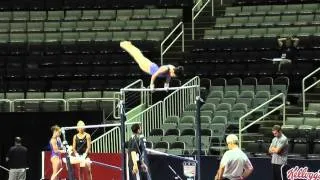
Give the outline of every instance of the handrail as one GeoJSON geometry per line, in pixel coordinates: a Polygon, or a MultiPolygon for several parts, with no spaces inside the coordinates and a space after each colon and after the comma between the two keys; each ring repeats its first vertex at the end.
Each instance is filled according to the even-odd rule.
{"type": "Polygon", "coordinates": [[[112,128],[112,129],[93,140],[91,144],[92,152],[99,153],[119,153],[121,148],[120,135],[120,127],[119,126],[112,128]]]}
{"type": "Polygon", "coordinates": [[[283,108],[283,124],[285,124],[285,107],[286,97],[284,93],[281,93],[273,97],[267,101],[258,106],[245,114],[239,118],[239,146],[241,149],[242,143],[242,132],[244,131],[253,125],[272,113],[281,108],[283,108]],[[256,120],[252,122],[248,125],[243,128],[242,127],[242,120],[248,116],[250,115],[257,110],[261,108],[267,104],[280,97],[281,95],[283,103],[282,104],[274,108],[274,109],[267,113],[262,116],[256,120]]]}
{"type": "Polygon", "coordinates": [[[128,88],[136,84],[141,83],[142,84],[141,88],[142,86],[143,88],[143,83],[142,79],[139,79],[135,81],[128,85],[123,88],[124,89],[128,88]]]}
{"type": "Polygon", "coordinates": [[[12,100],[11,107],[11,112],[14,112],[15,109],[14,104],[15,102],[24,101],[62,101],[64,106],[64,111],[68,110],[67,109],[67,101],[64,99],[47,98],[46,98],[42,99],[16,99],[12,100]]]}
{"type": "Polygon", "coordinates": [[[315,82],[311,85],[306,88],[305,87],[305,81],[310,77],[319,71],[320,71],[320,67],[318,68],[309,74],[305,77],[303,78],[302,83],[302,94],[303,108],[303,112],[304,114],[306,109],[305,100],[305,92],[307,91],[316,85],[320,82],[320,80],[319,80],[315,82]]]}
{"type": "MultiPolygon", "coordinates": [[[[162,105],[163,101],[158,101],[158,102],[152,105],[144,110],[138,114],[137,114],[125,122],[125,126],[130,125],[133,123],[131,122],[136,122],[137,119],[140,120],[142,129],[143,129],[143,132],[146,137],[149,136],[151,129],[156,128],[160,128],[162,122],[161,120],[163,119],[161,115],[160,117],[160,113],[162,112],[162,105]],[[154,112],[157,111],[156,113],[152,113],[152,109],[154,112]],[[151,118],[152,120],[152,121],[150,120],[151,118]],[[146,117],[148,118],[143,118],[146,117]]],[[[129,139],[131,134],[132,133],[126,133],[126,138],[129,139]]],[[[131,128],[127,128],[125,129],[129,129],[131,128]]]]}
{"type": "Polygon", "coordinates": [[[191,20],[192,24],[192,40],[194,40],[194,22],[199,15],[203,10],[209,3],[211,1],[212,3],[212,16],[214,16],[214,0],[208,0],[205,3],[196,14],[196,15],[194,14],[196,10],[195,9],[197,8],[201,1],[199,0],[198,1],[193,7],[192,10],[192,22],[191,20]]]}
{"type": "MultiPolygon", "coordinates": [[[[66,100],[67,102],[67,111],[69,111],[69,102],[74,101],[91,100],[98,100],[107,101],[111,101],[113,102],[118,99],[110,98],[70,98],[66,100]]],[[[118,100],[120,100],[119,98],[118,100]]]]}
{"type": "Polygon", "coordinates": [[[167,36],[161,43],[161,56],[160,61],[161,59],[161,65],[163,65],[163,55],[167,52],[180,36],[182,37],[181,44],[182,48],[182,52],[184,52],[184,26],[183,22],[180,22],[167,36]],[[176,37],[164,51],[163,49],[164,44],[171,36],[181,25],[181,31],[176,37]]]}
{"type": "Polygon", "coordinates": [[[116,111],[117,109],[119,110],[121,109],[116,107],[118,107],[118,103],[119,103],[121,97],[121,93],[120,92],[116,92],[116,94],[115,92],[113,98],[118,100],[118,102],[114,101],[113,102],[113,117],[116,119],[120,119],[120,111],[116,111]]]}
{"type": "MultiPolygon", "coordinates": [[[[141,99],[141,103],[144,104],[149,105],[150,101],[150,99],[148,95],[149,94],[151,93],[149,92],[142,92],[140,93],[141,99]]],[[[143,80],[141,79],[139,79],[135,81],[121,89],[127,89],[139,83],[140,83],[140,88],[143,88],[144,87],[143,80]]],[[[126,97],[125,93],[120,91],[120,98],[125,101],[126,101],[126,97]]]]}
{"type": "Polygon", "coordinates": [[[8,99],[0,99],[0,101],[9,103],[9,112],[12,112],[12,101],[8,99]]]}
{"type": "Polygon", "coordinates": [[[166,118],[171,115],[176,115],[180,116],[181,112],[184,110],[185,106],[191,103],[194,103],[196,99],[197,96],[200,96],[200,80],[199,76],[195,76],[195,77],[191,79],[182,85],[182,87],[185,86],[195,85],[197,86],[191,89],[178,89],[174,91],[169,95],[163,99],[163,119],[167,119],[166,118]],[[180,103],[172,108],[173,109],[169,108],[169,106],[170,104],[174,102],[171,101],[176,101],[177,99],[181,100],[181,103],[180,103]],[[179,95],[178,92],[181,91],[181,92],[179,95]]]}
{"type": "Polygon", "coordinates": [[[118,124],[120,123],[117,123],[116,126],[111,129],[109,129],[111,130],[105,133],[106,134],[101,135],[93,140],[92,141],[91,143],[94,143],[99,140],[103,138],[104,135],[110,134],[110,131],[114,130],[115,128],[119,128],[118,124]]]}

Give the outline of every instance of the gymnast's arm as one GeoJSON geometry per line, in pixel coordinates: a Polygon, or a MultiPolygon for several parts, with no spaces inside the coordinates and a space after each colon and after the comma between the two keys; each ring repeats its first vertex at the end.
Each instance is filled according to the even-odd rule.
{"type": "Polygon", "coordinates": [[[10,148],[6,156],[6,161],[7,163],[10,159],[12,153],[12,149],[11,151],[12,148],[10,148]]]}
{"type": "Polygon", "coordinates": [[[137,155],[136,151],[131,151],[131,157],[133,164],[133,169],[132,170],[135,175],[137,173],[139,169],[138,168],[138,164],[137,163],[138,159],[136,153],[137,155]]]}
{"type": "Polygon", "coordinates": [[[78,156],[78,154],[76,150],[76,135],[74,135],[73,138],[72,149],[75,155],[78,156]]]}
{"type": "Polygon", "coordinates": [[[296,47],[297,47],[297,46],[299,42],[299,38],[292,38],[293,42],[293,46],[296,47]]]}
{"type": "Polygon", "coordinates": [[[86,133],[87,147],[86,151],[84,152],[87,154],[91,152],[91,138],[90,134],[86,133]]]}
{"type": "Polygon", "coordinates": [[[65,153],[65,151],[61,149],[60,150],[57,144],[57,140],[52,138],[50,141],[50,142],[52,146],[53,151],[56,153],[65,153]]]}
{"type": "Polygon", "coordinates": [[[283,41],[287,39],[285,38],[278,38],[278,43],[279,47],[282,47],[283,45],[283,41]]]}
{"type": "Polygon", "coordinates": [[[171,77],[172,76],[167,76],[166,79],[164,86],[164,88],[169,88],[171,77]]]}
{"type": "Polygon", "coordinates": [[[150,88],[152,84],[153,86],[156,79],[158,76],[167,72],[168,72],[169,68],[166,66],[161,66],[151,77],[150,86],[150,88]]]}

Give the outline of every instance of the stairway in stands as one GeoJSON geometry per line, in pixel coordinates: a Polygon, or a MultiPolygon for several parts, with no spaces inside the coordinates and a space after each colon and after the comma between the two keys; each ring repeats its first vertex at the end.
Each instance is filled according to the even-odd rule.
{"type": "MultiPolygon", "coordinates": [[[[185,44],[185,51],[181,53],[181,38],[178,39],[164,56],[164,64],[183,64],[185,53],[191,52],[193,47],[193,42],[203,37],[205,29],[209,29],[213,27],[215,21],[215,17],[210,14],[212,14],[212,10],[211,1],[203,10],[199,15],[195,22],[195,37],[193,41],[192,39],[192,35],[191,8],[185,8],[184,11],[184,18],[183,22],[184,22],[185,44]]],[[[225,8],[219,4],[218,5],[216,0],[214,13],[217,15],[223,13],[225,8]]]]}

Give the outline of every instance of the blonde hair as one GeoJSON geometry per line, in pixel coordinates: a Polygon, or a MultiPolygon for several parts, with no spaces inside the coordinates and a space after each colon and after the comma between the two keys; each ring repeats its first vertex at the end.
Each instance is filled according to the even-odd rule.
{"type": "Polygon", "coordinates": [[[227,136],[226,139],[227,144],[238,144],[238,138],[235,134],[231,134],[227,136]]]}
{"type": "Polygon", "coordinates": [[[51,130],[52,132],[59,131],[62,129],[57,125],[53,125],[52,127],[51,125],[51,130]]]}
{"type": "Polygon", "coordinates": [[[82,120],[79,120],[77,123],[77,127],[81,127],[80,128],[86,125],[85,124],[82,120]]]}

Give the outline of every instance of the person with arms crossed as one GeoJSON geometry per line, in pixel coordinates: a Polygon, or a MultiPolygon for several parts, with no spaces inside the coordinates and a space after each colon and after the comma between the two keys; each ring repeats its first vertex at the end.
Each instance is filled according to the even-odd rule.
{"type": "Polygon", "coordinates": [[[144,139],[141,135],[142,133],[141,126],[138,124],[134,124],[130,127],[133,133],[132,137],[129,139],[128,144],[128,149],[129,155],[128,153],[129,159],[129,179],[132,180],[151,180],[151,177],[148,168],[147,164],[146,149],[144,139]]]}
{"type": "MultiPolygon", "coordinates": [[[[78,133],[73,137],[73,143],[72,148],[74,153],[76,157],[82,157],[83,160],[90,160],[88,156],[89,152],[90,154],[91,144],[91,138],[90,134],[86,133],[83,127],[85,124],[84,122],[80,120],[77,124],[77,129],[78,133]]],[[[79,180],[84,180],[84,179],[88,180],[92,180],[91,166],[89,162],[87,161],[85,161],[80,163],[80,167],[78,167],[79,180]]]]}
{"type": "Polygon", "coordinates": [[[22,139],[19,137],[15,137],[14,142],[14,146],[11,147],[8,152],[6,158],[7,163],[8,161],[9,167],[9,180],[25,180],[26,178],[27,161],[27,157],[28,149],[24,146],[22,144],[22,139]]]}
{"type": "Polygon", "coordinates": [[[221,160],[220,165],[220,166],[215,177],[215,180],[241,180],[245,179],[252,173],[253,169],[253,167],[250,161],[247,156],[238,146],[238,138],[235,134],[231,134],[227,136],[226,141],[229,150],[225,152],[221,160]]]}
{"type": "Polygon", "coordinates": [[[142,52],[129,41],[124,41],[120,42],[120,47],[130,54],[139,66],[141,70],[150,75],[151,75],[150,86],[151,89],[154,89],[155,86],[154,83],[157,77],[162,77],[166,78],[166,81],[164,85],[164,88],[169,88],[169,84],[172,77],[177,77],[182,75],[184,70],[185,69],[181,66],[176,67],[172,65],[163,65],[159,67],[158,65],[151,61],[142,54],[142,52]]]}
{"type": "Polygon", "coordinates": [[[282,166],[287,164],[288,148],[288,141],[287,137],[283,134],[280,126],[278,125],[274,125],[272,129],[272,134],[273,132],[274,137],[271,144],[269,148],[269,152],[272,156],[271,162],[273,171],[273,179],[276,180],[282,180],[281,173],[281,168],[282,166]]]}

